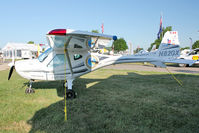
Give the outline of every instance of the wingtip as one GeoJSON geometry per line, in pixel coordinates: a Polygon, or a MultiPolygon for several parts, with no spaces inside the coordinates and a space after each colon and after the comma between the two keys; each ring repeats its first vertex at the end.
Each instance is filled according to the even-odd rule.
{"type": "Polygon", "coordinates": [[[113,39],[114,41],[117,40],[117,36],[113,36],[113,39]]]}

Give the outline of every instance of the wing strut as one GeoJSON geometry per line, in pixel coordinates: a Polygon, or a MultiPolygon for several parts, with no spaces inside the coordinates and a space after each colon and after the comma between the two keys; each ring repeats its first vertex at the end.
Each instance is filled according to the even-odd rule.
{"type": "Polygon", "coordinates": [[[72,77],[73,73],[71,62],[68,51],[67,46],[68,48],[69,43],[72,38],[72,36],[70,36],[68,40],[64,45],[64,51],[66,55],[69,68],[70,68],[71,75],[72,77]]]}
{"type": "Polygon", "coordinates": [[[95,42],[95,44],[96,44],[99,38],[98,36],[95,42]]]}
{"type": "Polygon", "coordinates": [[[93,48],[95,47],[99,38],[98,36],[97,38],[94,44],[95,44],[93,48]]]}

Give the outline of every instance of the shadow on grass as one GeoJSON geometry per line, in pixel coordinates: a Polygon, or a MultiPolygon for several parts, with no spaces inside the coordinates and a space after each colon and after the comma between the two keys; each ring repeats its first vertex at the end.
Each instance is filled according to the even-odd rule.
{"type": "MultiPolygon", "coordinates": [[[[195,132],[199,131],[198,122],[199,124],[199,114],[198,110],[199,108],[198,97],[199,93],[198,86],[197,75],[188,75],[178,74],[175,76],[184,82],[184,87],[179,87],[176,82],[172,80],[170,75],[141,75],[134,73],[128,73],[128,75],[115,75],[105,79],[92,79],[78,78],[74,83],[74,87],[79,95],[76,99],[67,101],[67,112],[68,120],[64,122],[64,101],[62,100],[52,104],[51,105],[36,112],[34,116],[27,122],[32,126],[31,133],[37,132],[56,133],[62,132],[73,133],[82,133],[108,132],[118,133],[125,132],[195,132]],[[96,82],[92,84],[87,89],[86,84],[96,82]]],[[[57,88],[58,95],[64,92],[58,88],[62,88],[61,80],[56,82],[38,82],[34,84],[34,88],[38,89],[42,88],[44,89],[57,88]]]]}
{"type": "MultiPolygon", "coordinates": [[[[63,88],[64,81],[37,81],[39,82],[34,82],[32,85],[33,89],[55,89],[55,87],[57,91],[57,95],[60,97],[64,97],[64,86],[63,88]]],[[[87,79],[85,80],[80,78],[76,78],[78,79],[74,80],[73,85],[74,83],[73,88],[76,92],[76,88],[81,89],[85,89],[86,87],[85,85],[89,83],[100,81],[102,79],[87,79]]],[[[28,85],[28,81],[27,83],[23,83],[26,85],[28,85]]]]}

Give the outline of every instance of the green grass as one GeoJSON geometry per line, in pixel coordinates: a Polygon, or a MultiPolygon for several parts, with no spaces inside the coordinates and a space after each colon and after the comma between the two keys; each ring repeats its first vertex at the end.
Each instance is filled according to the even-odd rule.
{"type": "Polygon", "coordinates": [[[199,86],[198,82],[199,76],[198,74],[176,74],[176,77],[183,82],[183,87],[181,87],[173,80],[171,76],[166,73],[159,73],[119,70],[115,70],[101,69],[81,77],[74,81],[74,88],[78,95],[76,99],[72,100],[67,100],[67,112],[68,120],[64,122],[64,106],[62,82],[61,81],[49,82],[40,81],[33,84],[36,92],[35,94],[27,95],[24,93],[27,80],[20,77],[15,73],[9,82],[7,80],[8,71],[0,71],[0,132],[20,132],[36,132],[57,133],[61,132],[74,133],[121,133],[144,132],[163,132],[167,133],[176,132],[182,133],[193,132],[199,132],[199,86]]]}

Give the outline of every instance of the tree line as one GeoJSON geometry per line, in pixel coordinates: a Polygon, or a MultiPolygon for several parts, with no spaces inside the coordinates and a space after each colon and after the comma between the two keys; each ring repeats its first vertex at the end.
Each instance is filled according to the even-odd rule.
{"type": "MultiPolygon", "coordinates": [[[[115,40],[112,45],[112,48],[114,48],[114,51],[118,52],[122,51],[126,51],[124,50],[128,49],[128,47],[126,41],[125,42],[124,38],[120,38],[116,40],[115,40]]],[[[91,32],[95,33],[99,33],[99,31],[97,30],[92,30],[91,32]]]]}

